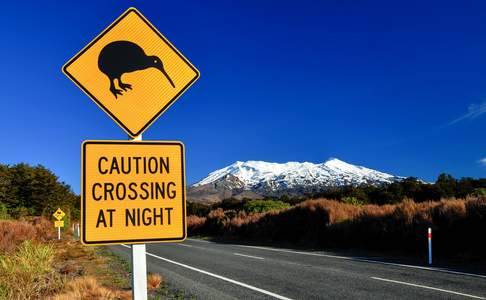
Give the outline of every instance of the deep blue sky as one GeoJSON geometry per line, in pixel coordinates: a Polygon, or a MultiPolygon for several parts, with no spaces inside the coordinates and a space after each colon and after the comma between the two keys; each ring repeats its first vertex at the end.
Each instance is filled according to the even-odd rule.
{"type": "Polygon", "coordinates": [[[0,15],[0,32],[2,36],[0,81],[2,106],[0,124],[3,134],[0,144],[0,162],[11,164],[22,162],[46,165],[79,193],[81,142],[86,139],[126,139],[126,134],[61,72],[61,66],[130,6],[135,6],[201,71],[201,77],[143,136],[150,140],[182,140],[187,149],[187,176],[190,184],[210,172],[238,160],[293,161],[321,162],[331,157],[403,176],[416,176],[433,181],[441,171],[457,176],[486,177],[486,166],[479,163],[486,155],[486,1],[473,1],[379,1],[265,1],[150,1],[58,1],[54,4],[46,1],[4,3],[0,15]]]}

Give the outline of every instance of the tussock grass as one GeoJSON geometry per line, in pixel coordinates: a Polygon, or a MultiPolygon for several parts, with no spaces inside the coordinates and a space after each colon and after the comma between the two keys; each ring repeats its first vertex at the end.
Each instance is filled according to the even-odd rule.
{"type": "Polygon", "coordinates": [[[98,282],[96,278],[89,276],[84,276],[75,279],[69,282],[64,289],[63,293],[54,296],[49,299],[52,300],[82,300],[86,299],[95,300],[113,300],[117,299],[122,300],[127,299],[131,299],[131,291],[114,291],[105,287],[101,286],[98,282]]]}
{"type": "Polygon", "coordinates": [[[37,244],[29,240],[22,243],[15,252],[0,256],[0,286],[1,294],[7,299],[42,299],[44,295],[50,294],[59,290],[63,284],[62,278],[52,266],[55,252],[51,245],[47,245],[37,244]]]}
{"type": "Polygon", "coordinates": [[[163,278],[158,274],[149,274],[147,277],[147,285],[149,290],[153,290],[158,289],[163,282],[163,278]]]}

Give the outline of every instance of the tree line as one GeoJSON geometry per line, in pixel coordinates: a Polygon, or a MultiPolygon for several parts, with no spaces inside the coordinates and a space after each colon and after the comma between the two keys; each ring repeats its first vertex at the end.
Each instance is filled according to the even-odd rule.
{"type": "Polygon", "coordinates": [[[427,183],[413,177],[406,178],[402,180],[387,184],[376,186],[367,185],[352,187],[354,186],[348,186],[340,188],[332,188],[313,195],[309,198],[324,198],[340,200],[344,202],[351,202],[355,201],[361,204],[376,204],[380,205],[387,204],[396,204],[401,202],[405,199],[410,199],[418,203],[428,201],[437,201],[441,199],[455,198],[482,197],[486,196],[486,178],[476,179],[468,177],[457,179],[448,174],[442,173],[438,177],[434,183],[427,183]]]}
{"type": "Polygon", "coordinates": [[[80,197],[73,192],[70,186],[60,180],[52,171],[41,165],[31,166],[24,163],[10,165],[0,164],[0,213],[4,218],[7,216],[15,218],[36,215],[43,215],[50,218],[53,212],[59,207],[66,212],[68,218],[79,219],[80,201],[80,197]]]}

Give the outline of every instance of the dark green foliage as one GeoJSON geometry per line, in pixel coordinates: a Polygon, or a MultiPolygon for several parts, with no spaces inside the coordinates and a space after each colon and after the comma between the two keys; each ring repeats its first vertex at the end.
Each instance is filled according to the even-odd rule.
{"type": "Polygon", "coordinates": [[[456,191],[457,187],[456,188],[457,182],[451,175],[442,173],[443,174],[440,174],[435,184],[442,197],[447,198],[455,196],[456,191]]]}
{"type": "Polygon", "coordinates": [[[302,197],[290,196],[286,194],[285,194],[278,198],[274,200],[276,200],[283,201],[281,202],[287,203],[292,206],[300,203],[305,201],[310,197],[302,197]]]}
{"type": "Polygon", "coordinates": [[[0,164],[0,205],[6,208],[9,215],[16,218],[21,218],[30,215],[43,215],[50,218],[53,212],[60,206],[68,215],[66,219],[72,218],[79,219],[80,200],[79,196],[75,195],[67,184],[59,181],[58,177],[42,165],[32,166],[22,163],[10,166],[0,164]]]}
{"type": "Polygon", "coordinates": [[[187,202],[187,215],[204,216],[205,216],[210,212],[211,208],[210,206],[199,203],[187,202]]]}

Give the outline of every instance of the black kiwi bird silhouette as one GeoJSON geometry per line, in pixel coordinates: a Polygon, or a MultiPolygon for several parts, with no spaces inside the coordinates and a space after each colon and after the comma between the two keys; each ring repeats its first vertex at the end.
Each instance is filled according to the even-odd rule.
{"type": "Polygon", "coordinates": [[[101,51],[98,58],[98,68],[110,79],[110,85],[109,89],[114,96],[123,95],[122,90],[126,92],[132,89],[132,85],[121,82],[121,76],[126,73],[142,70],[153,67],[161,71],[162,73],[173,87],[175,87],[174,83],[165,70],[161,59],[156,56],[147,56],[142,48],[138,45],[129,41],[117,41],[107,44],[101,51]],[[115,88],[115,79],[117,80],[119,89],[115,88]]]}

